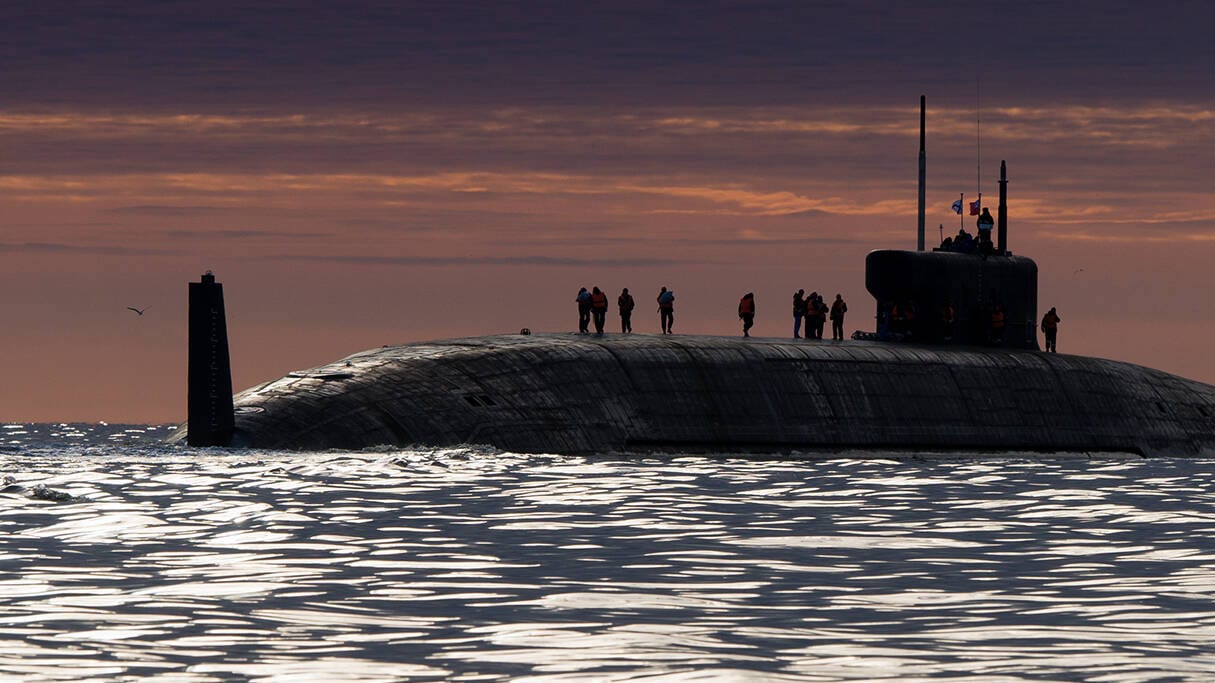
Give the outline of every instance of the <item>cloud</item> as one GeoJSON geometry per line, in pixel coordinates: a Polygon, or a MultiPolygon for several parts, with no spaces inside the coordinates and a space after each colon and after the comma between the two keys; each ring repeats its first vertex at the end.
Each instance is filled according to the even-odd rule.
{"type": "MultiPolygon", "coordinates": [[[[627,266],[650,267],[669,266],[686,262],[681,259],[644,257],[636,258],[591,258],[538,255],[514,256],[401,256],[335,255],[278,255],[266,257],[271,260],[337,263],[370,266],[460,266],[464,265],[497,266],[602,267],[623,267],[627,266]]],[[[710,261],[697,260],[697,264],[714,263],[710,261]]]]}
{"type": "Polygon", "coordinates": [[[83,254],[113,256],[141,256],[170,254],[175,252],[156,249],[101,245],[77,245],[62,243],[26,242],[22,243],[0,243],[0,252],[21,253],[50,253],[83,254]]]}
{"type": "Polygon", "coordinates": [[[245,209],[235,207],[201,206],[144,205],[112,207],[104,211],[108,213],[124,215],[169,216],[191,216],[225,214],[239,212],[245,209]]]}
{"type": "Polygon", "coordinates": [[[1096,245],[1107,244],[1116,244],[1120,245],[1135,244],[1165,243],[1169,244],[1192,243],[1215,243],[1215,233],[1207,232],[1172,233],[1168,234],[1116,234],[1089,232],[1039,232],[1037,238],[1066,242],[1078,242],[1096,245]]]}
{"type": "Polygon", "coordinates": [[[200,239],[254,239],[265,238],[285,240],[326,238],[335,236],[335,233],[316,232],[276,231],[251,229],[247,230],[219,229],[221,230],[172,230],[162,233],[171,238],[200,239]]]}

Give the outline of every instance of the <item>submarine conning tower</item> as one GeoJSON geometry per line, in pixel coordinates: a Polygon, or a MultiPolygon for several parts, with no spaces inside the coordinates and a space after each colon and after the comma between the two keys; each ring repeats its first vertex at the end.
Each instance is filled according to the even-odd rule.
{"type": "Polygon", "coordinates": [[[1037,265],[1032,259],[1007,254],[983,256],[972,254],[940,251],[924,252],[879,249],[866,256],[866,288],[877,301],[878,338],[923,343],[940,343],[967,346],[995,345],[1015,349],[1038,349],[1036,330],[1037,310],[1037,265]],[[1003,307],[1005,328],[1000,338],[993,338],[991,318],[996,306],[1003,307]],[[914,311],[914,317],[900,326],[900,321],[892,320],[894,307],[914,311]],[[952,321],[947,311],[952,308],[952,321]]]}
{"type": "Polygon", "coordinates": [[[917,250],[876,250],[866,256],[866,288],[876,300],[877,334],[862,333],[857,336],[882,340],[950,344],[964,346],[996,345],[1004,348],[1037,350],[1037,265],[1031,258],[1013,255],[1008,249],[1007,173],[1006,162],[1001,160],[995,246],[988,233],[972,247],[940,247],[924,252],[925,121],[924,100],[921,96],[919,196],[917,250]],[[993,314],[1003,313],[1004,326],[1001,331],[993,323],[993,314]]]}

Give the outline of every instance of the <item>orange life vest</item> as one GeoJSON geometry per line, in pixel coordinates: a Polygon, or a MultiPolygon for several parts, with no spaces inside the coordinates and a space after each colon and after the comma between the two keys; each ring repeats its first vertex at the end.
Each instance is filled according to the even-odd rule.
{"type": "Polygon", "coordinates": [[[592,308],[601,309],[606,309],[608,304],[608,298],[606,294],[602,292],[597,293],[593,293],[591,297],[591,302],[592,308]]]}
{"type": "Polygon", "coordinates": [[[753,314],[755,309],[754,298],[743,297],[740,301],[739,306],[739,315],[748,314],[753,314]]]}

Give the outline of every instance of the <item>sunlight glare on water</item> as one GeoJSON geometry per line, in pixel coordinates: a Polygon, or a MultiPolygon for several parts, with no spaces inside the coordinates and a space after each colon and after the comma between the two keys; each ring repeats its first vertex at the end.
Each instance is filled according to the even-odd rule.
{"type": "Polygon", "coordinates": [[[755,680],[870,681],[1209,680],[1215,672],[1215,461],[1013,456],[1001,458],[771,458],[520,455],[479,448],[307,453],[186,449],[158,444],[163,428],[80,425],[2,425],[0,429],[0,677],[7,680],[324,681],[469,680],[755,680]]]}

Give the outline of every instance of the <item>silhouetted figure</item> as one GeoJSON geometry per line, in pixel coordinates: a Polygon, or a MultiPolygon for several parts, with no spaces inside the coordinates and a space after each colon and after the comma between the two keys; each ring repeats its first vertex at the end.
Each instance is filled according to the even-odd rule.
{"type": "Polygon", "coordinates": [[[793,316],[794,320],[793,339],[799,339],[802,322],[805,312],[805,308],[804,289],[799,289],[793,296],[793,316]]]}
{"type": "Polygon", "coordinates": [[[883,301],[879,303],[877,313],[877,332],[879,339],[885,339],[889,337],[892,331],[891,326],[894,306],[888,302],[883,301]]]}
{"type": "Polygon", "coordinates": [[[940,246],[940,251],[954,251],[954,237],[945,237],[940,246]]]}
{"type": "Polygon", "coordinates": [[[818,326],[818,320],[820,313],[818,302],[820,297],[817,292],[812,292],[805,298],[805,339],[812,339],[820,338],[817,332],[818,326]]]}
{"type": "Polygon", "coordinates": [[[596,330],[596,336],[603,336],[607,309],[608,309],[608,298],[606,293],[602,292],[598,287],[594,287],[591,294],[591,310],[596,330]]]}
{"type": "Polygon", "coordinates": [[[956,316],[954,308],[951,303],[947,302],[940,307],[939,314],[939,338],[943,341],[948,342],[953,340],[953,330],[956,316]]]}
{"type": "Polygon", "coordinates": [[[1057,349],[1056,345],[1058,324],[1062,321],[1053,306],[1044,316],[1041,322],[1041,328],[1045,336],[1046,352],[1057,353],[1057,349]]]}
{"type": "Polygon", "coordinates": [[[992,310],[990,318],[990,324],[991,342],[995,345],[1002,345],[1006,326],[1006,315],[1004,307],[1000,304],[996,304],[992,310]]]}
{"type": "Polygon", "coordinates": [[[632,333],[631,320],[631,315],[635,305],[634,299],[629,292],[628,288],[624,288],[618,299],[618,309],[621,320],[621,327],[623,335],[632,333]]]}
{"type": "Polygon", "coordinates": [[[578,306],[579,322],[579,334],[585,334],[589,333],[588,327],[590,322],[591,300],[591,295],[584,286],[579,291],[576,300],[578,306]]]}
{"type": "Polygon", "coordinates": [[[823,338],[823,334],[829,310],[829,306],[826,304],[822,295],[816,295],[815,302],[815,338],[820,340],[823,338]]]}
{"type": "Polygon", "coordinates": [[[754,325],[755,307],[754,294],[749,292],[742,297],[739,302],[738,311],[739,318],[743,321],[743,337],[749,337],[749,331],[754,325]]]}
{"type": "Polygon", "coordinates": [[[964,228],[960,228],[958,233],[953,242],[953,251],[961,253],[973,253],[975,246],[973,237],[964,228]]]}
{"type": "Polygon", "coordinates": [[[657,298],[658,310],[663,334],[669,334],[673,333],[673,306],[675,298],[673,291],[668,291],[666,287],[661,287],[661,291],[657,298]]]}
{"type": "Polygon", "coordinates": [[[985,207],[977,220],[978,236],[978,251],[986,255],[992,253],[993,249],[992,240],[992,233],[995,223],[994,219],[989,212],[988,208],[985,207]]]}
{"type": "Polygon", "coordinates": [[[912,338],[916,321],[916,311],[914,306],[911,302],[895,303],[891,309],[891,331],[897,338],[906,340],[912,338]]]}
{"type": "Polygon", "coordinates": [[[841,295],[837,293],[835,300],[831,306],[830,311],[830,317],[832,324],[833,340],[844,340],[843,326],[845,313],[847,312],[847,306],[841,295]]]}

